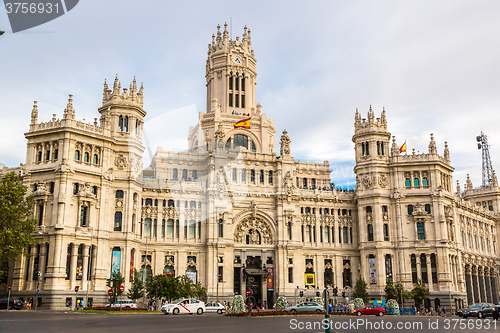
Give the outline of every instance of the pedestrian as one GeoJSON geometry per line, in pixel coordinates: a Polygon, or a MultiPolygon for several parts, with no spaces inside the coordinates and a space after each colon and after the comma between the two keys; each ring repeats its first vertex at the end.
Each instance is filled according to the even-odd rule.
{"type": "Polygon", "coordinates": [[[66,306],[68,311],[70,311],[71,310],[70,301],[71,300],[67,300],[66,306]]]}
{"type": "Polygon", "coordinates": [[[446,316],[446,308],[443,306],[442,310],[443,316],[446,316]]]}
{"type": "Polygon", "coordinates": [[[437,311],[437,315],[440,316],[441,316],[441,308],[438,304],[436,311],[437,311]]]}

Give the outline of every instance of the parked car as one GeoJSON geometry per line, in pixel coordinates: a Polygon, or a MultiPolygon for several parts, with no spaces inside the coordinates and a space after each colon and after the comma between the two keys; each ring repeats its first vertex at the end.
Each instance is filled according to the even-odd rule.
{"type": "Polygon", "coordinates": [[[195,299],[180,299],[182,300],[177,300],[172,303],[165,305],[161,307],[161,312],[165,314],[169,314],[171,313],[175,315],[182,313],[187,313],[192,314],[197,313],[199,316],[205,312],[205,303],[199,300],[195,299]]]}
{"type": "Polygon", "coordinates": [[[356,308],[355,313],[357,316],[366,315],[375,315],[382,316],[386,314],[386,309],[379,305],[368,305],[364,307],[366,308],[357,309],[356,308]]]}
{"type": "Polygon", "coordinates": [[[485,317],[493,316],[493,308],[495,308],[495,305],[491,303],[477,303],[472,305],[468,307],[470,308],[457,310],[456,314],[461,317],[465,318],[470,317],[484,318],[485,317]]]}
{"type": "Polygon", "coordinates": [[[290,306],[285,309],[285,311],[294,312],[316,312],[321,313],[319,312],[324,312],[323,306],[315,302],[302,302],[295,306],[290,306]]]}
{"type": "MultiPolygon", "coordinates": [[[[137,308],[137,304],[135,303],[131,300],[118,300],[118,301],[110,306],[113,308],[120,308],[120,307],[124,309],[129,308],[137,308]]],[[[105,307],[109,307],[109,304],[106,304],[105,307]]]]}
{"type": "Polygon", "coordinates": [[[225,308],[224,305],[218,302],[207,302],[209,303],[205,303],[205,310],[207,313],[210,312],[216,312],[219,314],[221,314],[225,312],[225,308]]]}
{"type": "MultiPolygon", "coordinates": [[[[23,305],[21,301],[18,299],[10,298],[9,301],[10,304],[9,309],[19,310],[22,309],[23,305]]],[[[0,309],[7,309],[7,306],[8,298],[4,298],[0,299],[0,309]]]]}

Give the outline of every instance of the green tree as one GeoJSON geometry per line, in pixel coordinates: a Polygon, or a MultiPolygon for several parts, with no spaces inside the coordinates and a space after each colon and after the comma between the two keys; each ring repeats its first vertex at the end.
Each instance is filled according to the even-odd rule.
{"type": "Polygon", "coordinates": [[[354,291],[354,297],[357,298],[361,298],[366,304],[368,301],[367,283],[366,282],[363,278],[359,277],[355,284],[354,291]]]}
{"type": "Polygon", "coordinates": [[[192,287],[193,291],[193,296],[196,298],[200,300],[206,301],[207,292],[207,288],[202,286],[200,282],[198,282],[192,287]]]}
{"type": "Polygon", "coordinates": [[[183,275],[179,277],[179,297],[193,297],[193,290],[192,288],[193,284],[191,279],[186,275],[183,275]]]}
{"type": "Polygon", "coordinates": [[[6,280],[9,268],[9,261],[15,261],[23,254],[28,256],[28,248],[36,242],[31,234],[35,229],[36,221],[33,217],[33,200],[32,196],[26,197],[27,191],[27,187],[23,185],[19,177],[13,171],[3,176],[0,183],[0,283],[6,280]]]}
{"type": "Polygon", "coordinates": [[[127,293],[127,297],[135,302],[139,298],[143,297],[145,288],[139,271],[138,270],[134,268],[133,275],[133,280],[131,286],[128,291],[127,293]]]}
{"type": "Polygon", "coordinates": [[[171,301],[181,297],[179,291],[180,287],[179,278],[173,275],[169,274],[166,275],[160,274],[149,278],[148,279],[145,287],[148,298],[156,298],[157,295],[159,299],[166,299],[169,301],[171,301]]]}
{"type": "Polygon", "coordinates": [[[120,286],[124,284],[125,280],[126,279],[122,276],[120,271],[116,269],[112,271],[111,277],[107,280],[106,286],[113,290],[113,296],[110,297],[110,304],[115,303],[118,296],[120,296],[123,294],[119,289],[120,286]]]}
{"type": "Polygon", "coordinates": [[[404,302],[404,300],[412,297],[410,292],[404,289],[403,284],[399,283],[394,284],[392,280],[388,278],[386,285],[384,289],[386,296],[385,294],[385,299],[388,300],[393,299],[397,301],[399,305],[403,306],[404,302]]]}
{"type": "Polygon", "coordinates": [[[422,280],[418,279],[416,284],[411,292],[411,296],[414,300],[417,307],[420,307],[424,301],[428,298],[429,294],[429,290],[422,281],[422,280]]]}

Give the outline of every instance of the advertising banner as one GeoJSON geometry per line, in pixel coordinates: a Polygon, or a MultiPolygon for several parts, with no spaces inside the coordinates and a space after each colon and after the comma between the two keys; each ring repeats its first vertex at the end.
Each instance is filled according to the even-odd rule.
{"type": "Polygon", "coordinates": [[[370,283],[371,284],[375,284],[377,283],[376,274],[376,269],[375,258],[370,258],[368,259],[369,265],[370,283]]]}
{"type": "Polygon", "coordinates": [[[270,291],[274,290],[274,268],[267,268],[268,275],[267,280],[267,290],[270,291]]]}
{"type": "Polygon", "coordinates": [[[113,250],[112,253],[112,259],[111,270],[111,274],[112,274],[116,271],[120,272],[121,255],[121,251],[119,250],[113,250]]]}
{"type": "Polygon", "coordinates": [[[134,269],[134,253],[135,252],[131,251],[130,262],[130,272],[129,281],[131,282],[133,281],[134,269]]]}
{"type": "Polygon", "coordinates": [[[306,273],[305,276],[305,285],[315,285],[315,273],[306,273]]]}

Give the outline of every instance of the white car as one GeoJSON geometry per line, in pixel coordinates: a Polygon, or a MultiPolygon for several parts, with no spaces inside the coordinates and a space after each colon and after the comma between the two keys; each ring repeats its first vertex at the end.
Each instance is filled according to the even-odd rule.
{"type": "MultiPolygon", "coordinates": [[[[110,306],[113,308],[120,308],[120,307],[125,309],[126,308],[137,308],[137,305],[131,300],[118,300],[118,301],[110,306]]],[[[105,307],[109,307],[109,304],[106,304],[105,307]]]]}
{"type": "Polygon", "coordinates": [[[205,303],[199,300],[193,299],[180,299],[182,300],[177,300],[172,303],[168,304],[161,307],[161,312],[165,314],[172,314],[176,315],[182,313],[187,313],[192,314],[197,313],[199,316],[205,312],[205,303]]]}
{"type": "Polygon", "coordinates": [[[209,302],[205,304],[205,310],[207,313],[210,312],[216,312],[219,314],[221,314],[225,312],[225,308],[224,305],[218,302],[209,302]]]}

